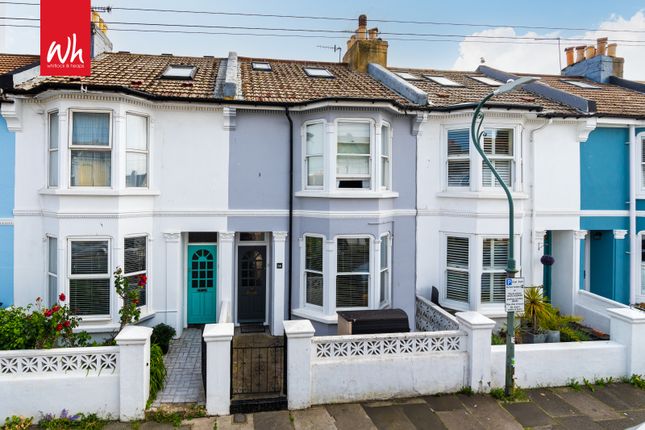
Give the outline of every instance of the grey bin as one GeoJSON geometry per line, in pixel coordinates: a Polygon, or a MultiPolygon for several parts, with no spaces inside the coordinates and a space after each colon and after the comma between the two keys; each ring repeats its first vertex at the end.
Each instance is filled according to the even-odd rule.
{"type": "Polygon", "coordinates": [[[410,331],[408,316],[402,309],[383,309],[377,310],[343,311],[337,312],[338,316],[338,335],[365,334],[392,333],[405,333],[410,331]]]}

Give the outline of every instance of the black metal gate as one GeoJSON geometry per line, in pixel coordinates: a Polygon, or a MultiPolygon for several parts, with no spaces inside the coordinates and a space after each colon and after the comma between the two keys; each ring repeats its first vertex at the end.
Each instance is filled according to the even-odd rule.
{"type": "Polygon", "coordinates": [[[233,337],[231,352],[231,413],[246,413],[270,410],[286,409],[287,405],[286,390],[286,343],[284,337],[271,336],[264,334],[247,334],[233,337]]]}

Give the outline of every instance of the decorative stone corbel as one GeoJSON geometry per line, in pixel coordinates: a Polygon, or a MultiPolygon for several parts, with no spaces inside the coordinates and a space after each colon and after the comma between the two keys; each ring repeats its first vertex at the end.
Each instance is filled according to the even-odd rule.
{"type": "Polygon", "coordinates": [[[596,128],[597,124],[597,118],[593,117],[582,120],[578,121],[577,132],[577,137],[580,143],[586,142],[588,138],[590,133],[596,128]]]}
{"type": "Polygon", "coordinates": [[[181,233],[179,232],[164,232],[163,235],[166,242],[179,242],[179,241],[181,237],[181,233]]]}
{"type": "Polygon", "coordinates": [[[544,242],[546,234],[546,231],[542,230],[538,230],[534,231],[534,241],[538,250],[542,250],[544,246],[544,242]]]}
{"type": "Polygon", "coordinates": [[[587,230],[577,230],[575,231],[574,232],[574,238],[577,240],[584,240],[588,232],[587,230]]]}
{"type": "Polygon", "coordinates": [[[0,114],[6,121],[8,130],[14,132],[21,131],[22,127],[22,123],[21,119],[22,113],[22,101],[19,99],[10,99],[14,102],[4,103],[0,103],[0,114]]]}
{"type": "Polygon", "coordinates": [[[628,230],[619,229],[617,230],[613,230],[613,234],[615,239],[621,240],[625,238],[628,232],[628,230]]]}
{"type": "Polygon", "coordinates": [[[417,136],[422,134],[421,127],[427,120],[428,116],[426,112],[422,112],[424,113],[418,113],[413,120],[412,125],[412,135],[417,136]]]}
{"type": "Polygon", "coordinates": [[[224,107],[223,110],[224,125],[223,126],[225,130],[235,130],[236,126],[236,108],[228,107],[224,107]]]}

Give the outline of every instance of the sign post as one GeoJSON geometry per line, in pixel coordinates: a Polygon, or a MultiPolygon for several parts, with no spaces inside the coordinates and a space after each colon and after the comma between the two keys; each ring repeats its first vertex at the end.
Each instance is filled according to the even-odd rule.
{"type": "MultiPolygon", "coordinates": [[[[505,279],[505,312],[524,312],[524,278],[509,278],[511,277],[505,279]]],[[[511,332],[511,328],[508,329],[509,336],[511,332]]]]}

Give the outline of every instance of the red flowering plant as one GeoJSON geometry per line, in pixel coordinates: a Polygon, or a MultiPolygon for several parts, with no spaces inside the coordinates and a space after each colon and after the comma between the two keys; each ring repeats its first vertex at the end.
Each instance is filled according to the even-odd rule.
{"type": "Polygon", "coordinates": [[[40,297],[36,298],[35,309],[31,316],[33,320],[41,319],[42,323],[39,335],[36,339],[35,348],[39,349],[43,348],[87,346],[89,339],[89,335],[83,331],[74,333],[74,329],[79,325],[80,319],[71,313],[69,306],[66,302],[66,297],[64,293],[60,293],[58,297],[58,302],[49,308],[44,306],[40,297]]]}
{"type": "Polygon", "coordinates": [[[146,275],[140,275],[132,277],[127,277],[123,276],[123,271],[121,267],[117,267],[114,273],[114,283],[117,294],[122,300],[122,306],[119,311],[120,319],[120,331],[127,325],[138,321],[140,317],[141,311],[139,307],[140,301],[140,291],[145,288],[147,281],[146,275]]]}

